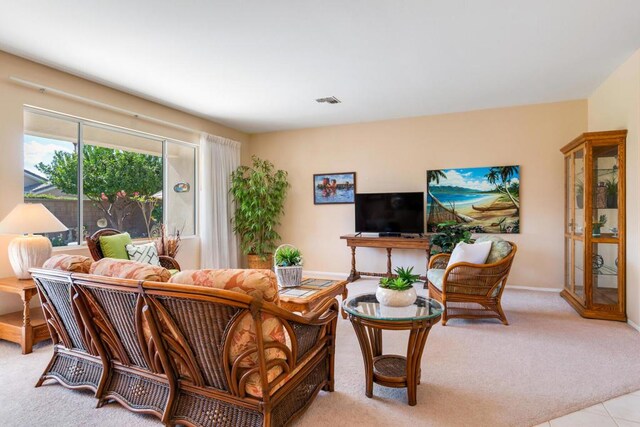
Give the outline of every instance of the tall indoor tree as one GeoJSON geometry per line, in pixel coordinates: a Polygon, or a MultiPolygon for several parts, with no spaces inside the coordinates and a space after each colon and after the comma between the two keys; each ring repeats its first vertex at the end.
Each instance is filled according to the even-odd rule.
{"type": "Polygon", "coordinates": [[[284,213],[284,203],[289,185],[286,171],[276,170],[272,162],[252,156],[252,166],[239,166],[231,175],[231,187],[230,192],[235,203],[235,213],[232,220],[234,232],[240,237],[240,246],[242,251],[249,256],[250,268],[269,268],[271,264],[271,256],[276,247],[276,244],[281,238],[275,229],[280,223],[280,218],[284,213]]]}

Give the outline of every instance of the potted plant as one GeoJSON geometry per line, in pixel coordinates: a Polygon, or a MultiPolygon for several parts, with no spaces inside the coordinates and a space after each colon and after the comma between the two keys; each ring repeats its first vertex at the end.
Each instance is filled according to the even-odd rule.
{"type": "Polygon", "coordinates": [[[432,247],[431,252],[432,255],[439,253],[451,253],[455,247],[459,242],[472,243],[472,233],[467,229],[460,225],[455,221],[449,221],[437,224],[438,233],[431,237],[431,243],[432,247]]]}
{"type": "Polygon", "coordinates": [[[607,222],[607,216],[605,215],[600,215],[599,219],[596,222],[595,218],[592,225],[592,236],[597,237],[601,236],[601,229],[607,222]]]}
{"type": "Polygon", "coordinates": [[[576,205],[579,209],[583,209],[584,203],[584,185],[582,181],[581,180],[577,180],[575,185],[576,195],[576,205]]]}
{"type": "Polygon", "coordinates": [[[275,270],[279,286],[284,287],[295,287],[299,286],[302,280],[302,256],[300,250],[290,245],[280,245],[275,252],[275,270]]]}
{"type": "Polygon", "coordinates": [[[609,180],[605,181],[606,193],[606,204],[607,208],[614,209],[618,207],[618,182],[615,176],[609,180]]]}
{"type": "Polygon", "coordinates": [[[415,289],[412,285],[419,281],[419,275],[413,273],[413,267],[407,268],[399,267],[395,269],[396,277],[384,277],[380,279],[378,288],[376,293],[376,297],[379,303],[384,306],[397,307],[403,307],[411,305],[416,301],[417,295],[415,289]]]}
{"type": "Polygon", "coordinates": [[[240,248],[248,257],[248,267],[268,269],[272,266],[272,254],[280,235],[274,230],[280,223],[280,218],[284,211],[284,203],[289,184],[287,180],[287,172],[282,170],[276,170],[271,162],[252,156],[252,166],[239,166],[231,175],[231,185],[230,192],[235,205],[235,212],[232,222],[234,231],[240,238],[240,248]]]}

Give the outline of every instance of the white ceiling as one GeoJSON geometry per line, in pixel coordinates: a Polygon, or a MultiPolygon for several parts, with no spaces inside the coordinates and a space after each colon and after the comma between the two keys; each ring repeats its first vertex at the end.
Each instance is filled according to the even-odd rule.
{"type": "Polygon", "coordinates": [[[252,0],[240,1],[110,0],[60,0],[0,1],[0,49],[196,114],[251,133],[471,110],[484,108],[585,98],[640,45],[640,0],[252,0]],[[343,102],[337,105],[317,104],[314,99],[334,95],[343,102]]]}

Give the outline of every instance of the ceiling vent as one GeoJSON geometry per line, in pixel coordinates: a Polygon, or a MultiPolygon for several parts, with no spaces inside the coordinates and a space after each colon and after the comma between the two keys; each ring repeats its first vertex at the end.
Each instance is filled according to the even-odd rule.
{"type": "Polygon", "coordinates": [[[337,104],[341,103],[341,101],[334,96],[332,96],[330,97],[320,98],[316,99],[316,102],[320,103],[337,104]]]}

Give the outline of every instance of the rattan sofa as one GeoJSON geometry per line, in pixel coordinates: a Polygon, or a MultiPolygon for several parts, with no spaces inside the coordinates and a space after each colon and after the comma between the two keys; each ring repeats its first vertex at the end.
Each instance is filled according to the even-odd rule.
{"type": "MultiPolygon", "coordinates": [[[[313,311],[301,316],[280,308],[277,304],[265,301],[258,292],[251,295],[200,286],[144,281],[40,269],[31,271],[41,295],[47,298],[52,286],[65,287],[72,302],[71,315],[66,307],[64,324],[75,324],[73,330],[84,331],[76,337],[84,346],[77,360],[84,359],[87,348],[96,349],[91,361],[101,361],[102,370],[95,388],[100,405],[115,400],[130,410],[154,414],[166,425],[209,426],[282,426],[294,419],[310,404],[320,390],[333,391],[335,334],[339,305],[335,299],[327,299],[313,311]],[[256,337],[241,355],[230,358],[236,328],[248,315],[254,322],[256,337]],[[262,325],[275,320],[281,323],[287,337],[286,344],[263,340],[262,325]],[[260,396],[250,395],[245,386],[253,374],[259,377],[260,396]],[[243,367],[241,362],[250,358],[256,362],[254,368],[243,367]]],[[[74,385],[53,374],[43,379],[53,378],[70,388],[74,385]]],[[[263,271],[269,282],[276,286],[272,271],[263,271]]]]}

